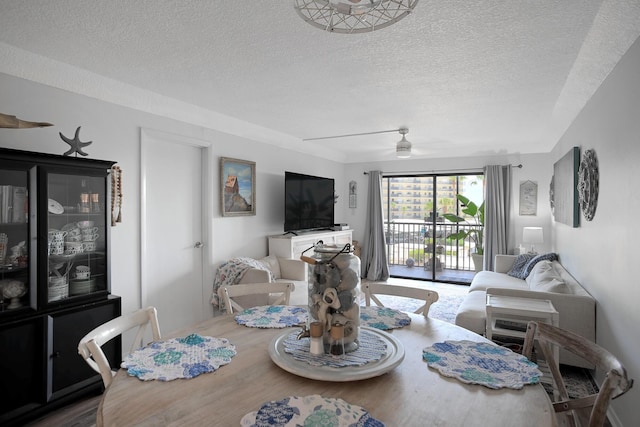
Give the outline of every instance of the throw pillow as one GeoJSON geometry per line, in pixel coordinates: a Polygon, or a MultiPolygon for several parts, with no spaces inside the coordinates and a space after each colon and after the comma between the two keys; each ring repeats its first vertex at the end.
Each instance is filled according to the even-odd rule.
{"type": "Polygon", "coordinates": [[[525,278],[526,278],[538,262],[546,260],[551,261],[555,261],[559,258],[556,253],[546,253],[548,254],[543,254],[535,256],[525,265],[523,273],[525,278]]]}
{"type": "Polygon", "coordinates": [[[281,274],[279,262],[276,256],[274,255],[270,255],[260,260],[265,266],[265,267],[273,273],[275,279],[279,279],[281,278],[281,274]]]}
{"type": "Polygon", "coordinates": [[[507,274],[510,276],[515,277],[521,279],[525,279],[528,274],[524,274],[524,270],[528,263],[535,255],[526,253],[528,254],[520,254],[516,259],[511,269],[507,274]]]}
{"type": "Polygon", "coordinates": [[[536,280],[537,275],[547,272],[553,268],[551,261],[544,260],[537,263],[526,278],[525,280],[530,288],[533,288],[536,280]]]}
{"type": "Polygon", "coordinates": [[[534,277],[530,282],[530,289],[534,291],[562,293],[570,293],[569,289],[559,273],[555,269],[553,264],[549,261],[542,261],[540,264],[546,263],[540,268],[535,268],[530,275],[534,277]]]}

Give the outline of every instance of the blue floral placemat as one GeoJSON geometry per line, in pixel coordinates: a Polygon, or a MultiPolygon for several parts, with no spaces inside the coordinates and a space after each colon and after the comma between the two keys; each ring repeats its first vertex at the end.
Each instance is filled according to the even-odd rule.
{"type": "Polygon", "coordinates": [[[315,355],[309,352],[310,347],[309,338],[297,339],[298,332],[291,333],[284,341],[284,351],[292,356],[296,360],[303,361],[315,366],[328,366],[338,368],[350,366],[360,366],[380,360],[387,352],[387,344],[372,332],[365,330],[360,330],[358,337],[359,346],[355,351],[346,353],[339,358],[333,356],[329,354],[315,355]]]}
{"type": "Polygon", "coordinates": [[[349,403],[341,399],[333,398],[326,398],[319,395],[301,396],[291,396],[278,400],[264,403],[258,410],[246,414],[241,420],[240,425],[244,427],[270,427],[277,426],[286,427],[309,426],[344,427],[358,426],[367,427],[384,427],[383,423],[375,419],[363,408],[349,403]]]}
{"type": "Polygon", "coordinates": [[[491,343],[468,341],[448,341],[437,343],[430,347],[423,349],[423,358],[429,366],[438,370],[442,375],[455,378],[465,383],[472,384],[479,384],[494,389],[505,388],[520,389],[525,385],[539,383],[542,373],[535,363],[531,362],[527,358],[504,347],[491,343]]]}
{"type": "Polygon", "coordinates": [[[308,313],[305,308],[294,306],[276,305],[274,306],[262,306],[245,309],[235,317],[237,323],[243,325],[250,327],[263,328],[282,328],[301,325],[306,323],[308,318],[308,313]]]}
{"type": "Polygon", "coordinates": [[[230,363],[232,358],[236,355],[235,347],[226,339],[192,334],[186,337],[170,339],[165,341],[154,342],[143,348],[137,350],[126,356],[120,366],[127,369],[129,375],[137,377],[142,380],[153,380],[168,381],[181,378],[192,378],[204,373],[213,372],[223,365],[230,363]]]}
{"type": "Polygon", "coordinates": [[[361,326],[367,326],[383,330],[405,327],[411,323],[411,319],[408,314],[391,308],[375,306],[367,306],[363,307],[360,307],[360,316],[361,326]]]}

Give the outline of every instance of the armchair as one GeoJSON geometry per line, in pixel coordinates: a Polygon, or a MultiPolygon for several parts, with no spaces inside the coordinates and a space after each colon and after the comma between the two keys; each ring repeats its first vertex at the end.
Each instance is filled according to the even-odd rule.
{"type": "MultiPolygon", "coordinates": [[[[270,272],[273,273],[276,282],[291,282],[295,285],[290,297],[290,304],[295,305],[305,305],[308,303],[307,286],[307,264],[298,259],[282,258],[271,255],[258,260],[264,264],[270,271],[253,268],[247,270],[238,284],[265,283],[270,281],[270,272]]],[[[236,298],[242,306],[247,306],[269,305],[268,295],[252,295],[250,296],[236,298]]]]}

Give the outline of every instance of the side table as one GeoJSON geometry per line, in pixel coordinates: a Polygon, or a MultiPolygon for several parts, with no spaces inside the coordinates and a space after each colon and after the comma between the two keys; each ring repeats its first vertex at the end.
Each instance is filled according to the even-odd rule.
{"type": "MultiPolygon", "coordinates": [[[[486,337],[491,341],[494,334],[509,337],[524,338],[526,334],[526,328],[529,321],[533,320],[550,324],[557,327],[559,326],[559,314],[550,300],[487,294],[486,311],[486,337]]],[[[552,383],[550,372],[543,362],[539,361],[539,366],[544,375],[542,382],[552,383]]],[[[559,351],[558,346],[553,346],[555,361],[559,360],[559,351]]]]}

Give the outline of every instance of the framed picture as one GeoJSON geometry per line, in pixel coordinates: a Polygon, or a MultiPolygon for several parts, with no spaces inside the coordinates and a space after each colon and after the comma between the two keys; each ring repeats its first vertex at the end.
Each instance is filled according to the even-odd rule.
{"type": "Polygon", "coordinates": [[[577,186],[578,184],[578,171],[580,159],[580,152],[579,147],[574,147],[554,164],[554,174],[552,178],[552,186],[550,190],[550,198],[554,220],[572,227],[579,227],[579,202],[577,186]]]}
{"type": "Polygon", "coordinates": [[[221,198],[222,216],[241,216],[256,215],[255,200],[256,181],[255,162],[222,157],[220,167],[221,198]]]}
{"type": "Polygon", "coordinates": [[[521,181],[520,184],[519,207],[519,215],[524,216],[535,216],[537,213],[537,194],[538,186],[537,182],[528,180],[526,181],[521,181]]]}

